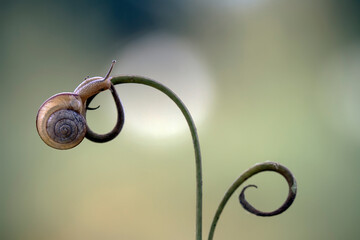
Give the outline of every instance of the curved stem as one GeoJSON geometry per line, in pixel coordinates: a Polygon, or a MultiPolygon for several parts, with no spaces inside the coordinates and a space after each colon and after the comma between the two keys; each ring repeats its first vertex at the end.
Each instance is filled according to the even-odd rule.
{"type": "Polygon", "coordinates": [[[195,154],[196,174],[196,240],[202,240],[202,169],[200,147],[196,127],[192,118],[188,110],[184,104],[181,100],[175,93],[165,86],[160,83],[153,80],[142,77],[136,76],[118,76],[112,78],[111,81],[113,85],[119,84],[130,83],[141,84],[149,86],[159,90],[165,94],[174,101],[179,108],[183,114],[187,122],[191,132],[195,154]]]}
{"type": "Polygon", "coordinates": [[[289,186],[289,191],[288,196],[286,200],[281,207],[274,211],[270,212],[263,212],[256,209],[247,202],[244,194],[245,190],[249,187],[257,187],[254,185],[250,185],[245,187],[242,191],[239,197],[240,202],[245,209],[251,213],[260,216],[273,216],[281,213],[287,210],[293,202],[295,198],[297,190],[297,186],[296,181],[294,177],[290,171],[285,167],[277,163],[271,162],[263,162],[265,163],[258,164],[247,170],[233,183],[225,194],[220,204],[219,205],[212,222],[209,234],[208,240],[212,240],[213,238],[217,223],[224,208],[226,204],[232,195],[238,188],[241,184],[245,182],[247,179],[256,174],[265,171],[273,171],[278,173],[282,175],[286,180],[289,186]]]}
{"type": "MultiPolygon", "coordinates": [[[[87,123],[86,122],[86,127],[87,129],[85,137],[90,140],[94,142],[102,143],[110,141],[116,137],[120,132],[121,131],[124,124],[124,113],[122,105],[118,95],[115,88],[113,84],[111,84],[110,90],[116,105],[117,113],[117,119],[116,123],[114,127],[109,133],[103,134],[98,134],[91,130],[91,129],[87,123]]],[[[93,110],[88,107],[90,103],[94,98],[98,94],[95,94],[95,95],[89,98],[86,103],[86,110],[93,110]]],[[[92,108],[96,110],[98,107],[96,108],[92,108]]],[[[86,115],[86,111],[85,112],[85,117],[86,115]]]]}

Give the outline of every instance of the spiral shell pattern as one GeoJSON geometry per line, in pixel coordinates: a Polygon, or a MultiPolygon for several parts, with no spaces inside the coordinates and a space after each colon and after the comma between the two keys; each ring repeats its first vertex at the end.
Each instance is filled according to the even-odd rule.
{"type": "Polygon", "coordinates": [[[40,136],[45,143],[54,148],[59,149],[69,149],[78,145],[83,139],[86,133],[86,121],[84,117],[84,106],[79,95],[72,93],[61,93],[49,98],[40,108],[37,117],[36,125],[40,136]]]}
{"type": "Polygon", "coordinates": [[[47,131],[54,141],[63,144],[67,144],[76,141],[76,139],[83,138],[85,134],[86,122],[83,116],[76,112],[72,110],[60,110],[53,113],[49,118],[47,122],[47,131]]]}

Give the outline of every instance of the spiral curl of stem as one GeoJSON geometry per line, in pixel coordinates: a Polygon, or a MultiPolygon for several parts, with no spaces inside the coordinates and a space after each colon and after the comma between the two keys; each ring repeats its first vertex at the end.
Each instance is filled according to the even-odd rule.
{"type": "Polygon", "coordinates": [[[289,188],[288,196],[284,203],[277,209],[271,212],[263,212],[258,210],[251,205],[245,198],[245,190],[250,187],[256,187],[256,185],[249,185],[243,188],[241,192],[239,197],[240,203],[247,211],[258,216],[274,216],[280,214],[288,209],[291,205],[295,199],[297,191],[297,184],[295,179],[293,175],[289,169],[278,163],[272,162],[266,162],[257,164],[247,170],[233,183],[225,194],[216,212],[212,222],[209,234],[208,240],[212,240],[214,235],[215,229],[221,214],[226,204],[235,191],[239,188],[241,184],[251,177],[258,173],[266,171],[273,171],[282,175],[286,180],[288,184],[289,188]]]}

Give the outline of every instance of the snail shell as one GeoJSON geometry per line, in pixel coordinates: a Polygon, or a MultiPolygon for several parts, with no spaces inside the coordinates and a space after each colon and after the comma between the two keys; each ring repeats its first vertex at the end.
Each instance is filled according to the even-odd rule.
{"type": "Polygon", "coordinates": [[[86,121],[84,117],[84,105],[79,95],[72,93],[61,93],[51,97],[43,103],[38,112],[36,120],[37,131],[44,142],[50,146],[57,149],[69,149],[78,145],[83,139],[86,133],[86,121]]]}

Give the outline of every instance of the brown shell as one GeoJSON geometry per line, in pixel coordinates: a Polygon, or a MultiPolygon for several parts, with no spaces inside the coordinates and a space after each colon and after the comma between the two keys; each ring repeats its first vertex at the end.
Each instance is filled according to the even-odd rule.
{"type": "Polygon", "coordinates": [[[85,111],[83,102],[78,94],[70,93],[61,93],[51,97],[43,103],[38,112],[36,120],[37,131],[44,142],[50,146],[57,149],[69,149],[78,145],[83,139],[86,133],[86,122],[84,116],[85,111]]]}

